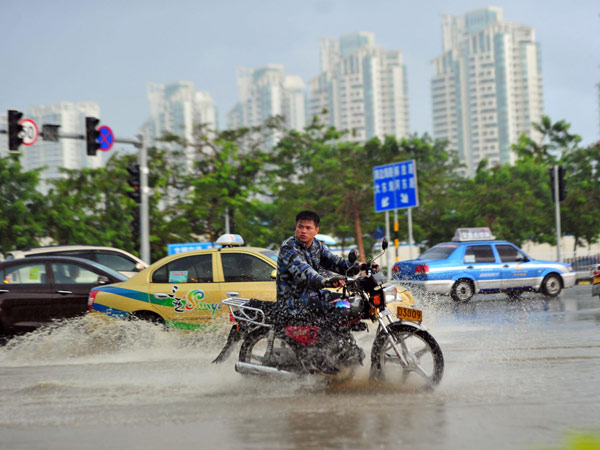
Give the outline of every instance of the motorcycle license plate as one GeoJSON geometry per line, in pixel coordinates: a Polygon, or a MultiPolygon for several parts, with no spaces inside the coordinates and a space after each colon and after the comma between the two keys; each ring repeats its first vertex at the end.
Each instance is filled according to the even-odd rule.
{"type": "Polygon", "coordinates": [[[397,311],[397,318],[410,321],[418,322],[422,322],[422,311],[420,310],[398,306],[397,311]]]}

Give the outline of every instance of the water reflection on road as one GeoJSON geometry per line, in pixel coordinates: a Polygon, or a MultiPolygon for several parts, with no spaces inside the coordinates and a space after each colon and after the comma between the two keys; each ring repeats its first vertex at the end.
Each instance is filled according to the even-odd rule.
{"type": "MultiPolygon", "coordinates": [[[[447,364],[441,386],[435,392],[417,393],[369,382],[367,368],[359,372],[356,378],[343,384],[327,385],[318,380],[276,381],[243,378],[233,371],[233,358],[219,367],[209,363],[219,350],[221,336],[185,335],[165,332],[151,325],[120,322],[113,324],[90,324],[89,319],[74,321],[17,339],[0,349],[0,448],[25,449],[165,448],[189,446],[208,448],[371,448],[457,449],[461,448],[516,449],[559,445],[565,432],[575,429],[600,430],[600,299],[590,297],[590,286],[579,286],[564,292],[558,299],[545,299],[533,295],[511,302],[500,296],[477,296],[468,304],[455,304],[449,299],[420,299],[425,313],[425,323],[442,346],[447,364]]],[[[374,336],[373,332],[360,337],[361,344],[368,350],[374,336]]]]}

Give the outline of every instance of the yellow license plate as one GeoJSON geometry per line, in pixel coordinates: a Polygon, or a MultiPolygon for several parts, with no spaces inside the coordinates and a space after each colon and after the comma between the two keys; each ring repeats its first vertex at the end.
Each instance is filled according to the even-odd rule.
{"type": "Polygon", "coordinates": [[[397,311],[397,318],[405,320],[418,322],[422,322],[422,311],[420,310],[398,306],[397,311]]]}

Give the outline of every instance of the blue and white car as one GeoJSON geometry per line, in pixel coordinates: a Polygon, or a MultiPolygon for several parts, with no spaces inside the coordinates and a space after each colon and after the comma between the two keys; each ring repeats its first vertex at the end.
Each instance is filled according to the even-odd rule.
{"type": "Polygon", "coordinates": [[[558,296],[562,289],[574,286],[576,279],[576,274],[569,264],[558,262],[535,260],[509,241],[495,240],[488,228],[462,228],[457,230],[456,234],[452,241],[438,244],[426,251],[417,259],[397,262],[393,268],[393,279],[409,286],[429,293],[450,295],[455,301],[467,302],[476,294],[505,292],[511,297],[515,298],[525,291],[537,291],[549,297],[558,296]]]}

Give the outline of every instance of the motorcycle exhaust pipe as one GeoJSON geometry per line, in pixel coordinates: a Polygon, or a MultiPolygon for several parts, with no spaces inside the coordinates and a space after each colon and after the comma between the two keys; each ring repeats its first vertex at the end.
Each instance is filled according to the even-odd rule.
{"type": "Polygon", "coordinates": [[[254,364],[239,361],[235,363],[235,370],[239,373],[244,374],[257,375],[292,376],[297,376],[293,373],[288,371],[282,370],[272,367],[265,366],[254,364]]]}

